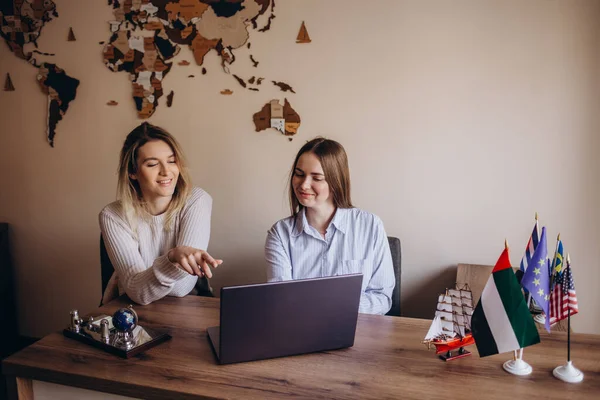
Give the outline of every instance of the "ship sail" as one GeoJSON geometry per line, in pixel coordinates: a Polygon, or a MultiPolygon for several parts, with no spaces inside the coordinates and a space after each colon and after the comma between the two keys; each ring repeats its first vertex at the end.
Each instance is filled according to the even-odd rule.
{"type": "Polygon", "coordinates": [[[301,27],[297,36],[296,43],[310,43],[311,41],[310,37],[307,31],[304,21],[303,20],[301,27]]]}
{"type": "Polygon", "coordinates": [[[433,339],[441,334],[442,334],[442,326],[441,321],[439,316],[436,316],[433,321],[426,336],[425,335],[425,340],[428,341],[433,339]]]}
{"type": "Polygon", "coordinates": [[[438,301],[433,322],[425,338],[425,342],[445,341],[456,337],[463,338],[470,334],[471,317],[473,313],[473,307],[472,294],[467,284],[463,285],[457,285],[452,289],[447,289],[446,293],[438,295],[438,301]]]}
{"type": "Polygon", "coordinates": [[[4,91],[15,91],[15,88],[13,84],[9,73],[7,73],[6,76],[5,82],[4,91]]]}

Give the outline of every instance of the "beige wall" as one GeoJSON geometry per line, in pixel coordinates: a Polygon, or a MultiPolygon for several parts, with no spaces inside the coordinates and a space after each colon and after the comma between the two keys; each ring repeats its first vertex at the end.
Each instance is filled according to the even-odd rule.
{"type": "MultiPolygon", "coordinates": [[[[164,97],[151,121],[172,131],[186,148],[195,182],[214,196],[210,252],[226,261],[213,280],[215,286],[264,281],[263,243],[268,227],[287,213],[285,182],[294,154],[304,141],[320,134],[342,141],[349,154],[355,205],[380,215],[389,234],[400,237],[403,243],[403,311],[408,316],[432,317],[437,291],[452,283],[457,262],[494,264],[508,238],[514,266],[518,264],[537,211],[548,229],[550,249],[559,231],[572,258],[581,314],[572,319],[575,331],[599,333],[600,234],[598,136],[600,128],[600,2],[594,0],[400,1],[278,1],[271,31],[251,36],[252,52],[261,65],[253,69],[243,48],[231,70],[244,77],[258,75],[290,83],[298,94],[287,96],[304,121],[293,143],[274,131],[255,133],[251,115],[271,99],[285,96],[266,81],[258,93],[242,91],[233,78],[224,74],[214,53],[206,58],[207,76],[202,76],[197,66],[175,67],[163,82],[166,89],[176,91],[173,108],[167,108],[164,97]],[[314,42],[306,46],[293,43],[303,19],[314,42]],[[224,97],[217,92],[227,87],[235,94],[224,97]]],[[[17,92],[0,92],[0,162],[3,184],[0,194],[0,219],[12,223],[20,333],[39,337],[68,323],[68,309],[93,310],[100,298],[98,211],[115,197],[117,154],[124,138],[137,122],[126,73],[112,73],[102,64],[100,41],[108,41],[111,10],[104,1],[55,0],[61,17],[47,25],[39,42],[41,50],[58,54],[53,60],[81,82],[77,97],[59,127],[54,150],[45,141],[46,100],[36,85],[36,71],[0,45],[0,78],[10,71],[17,92]],[[69,25],[73,27],[78,41],[66,42],[69,25]],[[116,108],[104,105],[111,98],[120,102],[116,108]]],[[[176,60],[193,58],[185,47],[176,60]]]]}

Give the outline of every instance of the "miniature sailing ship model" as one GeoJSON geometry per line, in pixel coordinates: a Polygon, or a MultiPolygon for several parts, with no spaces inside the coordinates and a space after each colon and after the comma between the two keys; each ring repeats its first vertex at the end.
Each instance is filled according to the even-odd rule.
{"type": "Polygon", "coordinates": [[[296,40],[296,43],[309,43],[312,41],[311,40],[307,31],[304,21],[303,21],[296,40]]]}
{"type": "Polygon", "coordinates": [[[465,350],[464,347],[475,343],[471,331],[471,317],[473,313],[473,303],[472,294],[468,284],[461,285],[457,284],[455,289],[447,289],[445,293],[439,295],[435,317],[423,342],[428,345],[429,348],[432,343],[436,348],[436,354],[446,353],[439,356],[446,361],[467,356],[471,354],[470,352],[465,350]],[[458,351],[454,354],[450,353],[454,350],[458,351]]]}

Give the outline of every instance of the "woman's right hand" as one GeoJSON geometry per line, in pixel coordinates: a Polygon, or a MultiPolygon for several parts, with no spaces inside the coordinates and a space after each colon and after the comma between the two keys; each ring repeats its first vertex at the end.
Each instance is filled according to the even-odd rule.
{"type": "Polygon", "coordinates": [[[192,275],[196,275],[200,277],[206,276],[211,279],[212,273],[209,267],[217,268],[223,261],[219,259],[215,259],[208,253],[206,251],[187,246],[177,246],[169,251],[167,255],[170,262],[192,275]]]}

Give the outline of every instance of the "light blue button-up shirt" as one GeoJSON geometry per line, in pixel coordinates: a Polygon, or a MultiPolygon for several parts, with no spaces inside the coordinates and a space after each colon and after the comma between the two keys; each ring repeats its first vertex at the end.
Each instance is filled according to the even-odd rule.
{"type": "Polygon", "coordinates": [[[268,232],[265,247],[265,254],[268,265],[267,276],[269,282],[322,277],[355,273],[363,273],[362,291],[359,308],[359,312],[373,314],[386,314],[391,307],[391,297],[395,284],[395,280],[389,243],[381,219],[375,215],[356,208],[344,209],[338,208],[326,231],[325,238],[313,227],[307,221],[304,208],[294,217],[289,217],[276,222],[268,232]]]}

